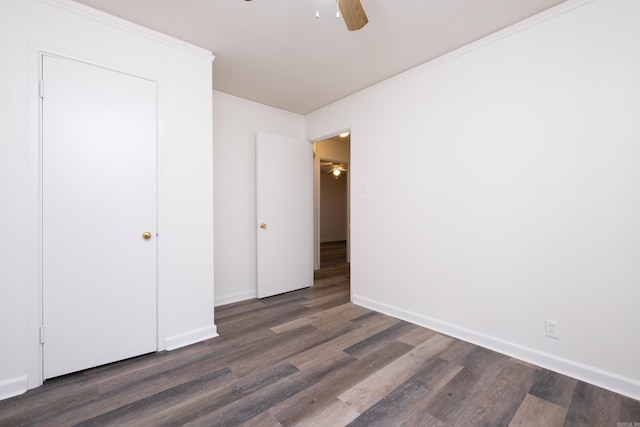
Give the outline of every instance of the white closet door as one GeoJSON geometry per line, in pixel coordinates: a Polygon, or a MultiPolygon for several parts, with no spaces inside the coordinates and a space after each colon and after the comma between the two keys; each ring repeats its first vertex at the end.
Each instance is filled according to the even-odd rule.
{"type": "Polygon", "coordinates": [[[311,142],[260,132],[256,139],[256,152],[257,236],[257,297],[262,298],[311,286],[313,282],[313,155],[311,142]]]}
{"type": "Polygon", "coordinates": [[[44,377],[49,378],[154,351],[157,347],[157,238],[156,234],[157,200],[157,91],[155,82],[73,60],[43,56],[43,140],[42,144],[43,214],[43,319],[45,343],[43,349],[44,377]]]}

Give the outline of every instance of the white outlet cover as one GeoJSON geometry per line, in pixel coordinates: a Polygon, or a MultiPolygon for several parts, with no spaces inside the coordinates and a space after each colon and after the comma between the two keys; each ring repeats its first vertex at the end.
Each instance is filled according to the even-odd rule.
{"type": "Polygon", "coordinates": [[[550,338],[559,339],[559,327],[558,322],[549,320],[545,320],[545,335],[550,338]]]}

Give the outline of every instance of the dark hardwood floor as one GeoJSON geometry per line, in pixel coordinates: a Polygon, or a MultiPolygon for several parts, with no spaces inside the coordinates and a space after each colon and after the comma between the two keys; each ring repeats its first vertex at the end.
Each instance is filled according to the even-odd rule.
{"type": "Polygon", "coordinates": [[[315,287],[261,300],[250,300],[215,308],[220,337],[177,350],[143,356],[46,381],[42,387],[0,402],[0,426],[34,425],[53,426],[77,425],[196,426],[457,426],[612,426],[640,423],[640,402],[394,318],[349,303],[349,267],[346,263],[344,244],[323,244],[322,268],[316,274],[315,287]]]}

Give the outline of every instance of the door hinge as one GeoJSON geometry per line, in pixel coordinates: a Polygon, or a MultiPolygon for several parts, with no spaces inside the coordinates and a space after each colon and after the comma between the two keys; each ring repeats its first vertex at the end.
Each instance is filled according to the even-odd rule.
{"type": "Polygon", "coordinates": [[[41,80],[39,82],[39,94],[40,98],[44,98],[44,82],[45,81],[41,80]]]}
{"type": "Polygon", "coordinates": [[[45,343],[45,330],[44,326],[41,326],[39,331],[40,337],[40,343],[43,344],[45,343]]]}

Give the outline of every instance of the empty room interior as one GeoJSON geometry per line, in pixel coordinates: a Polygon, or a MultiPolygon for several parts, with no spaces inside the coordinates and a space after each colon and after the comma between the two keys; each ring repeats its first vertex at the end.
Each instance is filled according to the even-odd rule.
{"type": "Polygon", "coordinates": [[[183,0],[0,0],[0,198],[0,425],[386,426],[640,426],[640,119],[640,3],[636,0],[183,0]]]}

